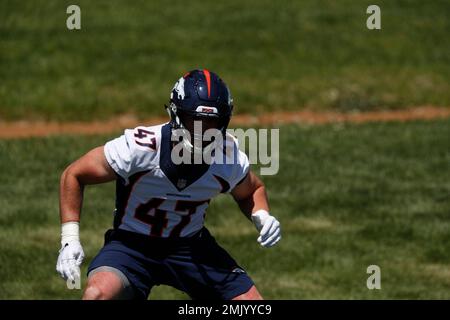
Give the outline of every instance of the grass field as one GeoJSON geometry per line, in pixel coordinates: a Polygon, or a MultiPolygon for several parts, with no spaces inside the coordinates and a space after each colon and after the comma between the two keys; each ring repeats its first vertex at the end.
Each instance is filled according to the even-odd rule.
{"type": "MultiPolygon", "coordinates": [[[[277,176],[263,178],[267,185],[273,213],[280,219],[283,227],[283,238],[278,247],[271,249],[260,248],[256,241],[257,234],[253,227],[240,213],[229,197],[222,196],[213,201],[208,213],[207,225],[218,240],[248,271],[265,297],[272,299],[319,299],[450,298],[450,203],[449,154],[450,120],[428,122],[355,124],[315,126],[285,126],[280,129],[280,170],[277,176]],[[372,264],[381,266],[381,290],[367,290],[366,285],[366,267],[372,264]]],[[[65,166],[92,147],[102,144],[111,136],[63,136],[44,139],[0,140],[0,299],[48,299],[79,298],[82,292],[66,290],[64,281],[55,273],[55,264],[59,248],[58,185],[59,176],[65,166]]],[[[114,185],[106,184],[87,188],[82,219],[81,236],[86,255],[83,271],[102,245],[103,232],[111,225],[114,202],[114,185]]],[[[151,299],[188,298],[184,293],[162,286],[154,289],[151,299]]]]}
{"type": "Polygon", "coordinates": [[[176,79],[187,70],[203,67],[216,71],[228,82],[234,94],[237,112],[257,112],[284,109],[308,108],[312,109],[369,110],[380,108],[400,108],[427,104],[450,106],[450,39],[449,2],[445,0],[427,1],[415,0],[377,1],[382,13],[382,30],[370,32],[366,27],[366,9],[373,1],[328,0],[282,1],[257,0],[197,1],[150,1],[78,0],[82,14],[80,31],[67,31],[66,26],[66,7],[74,1],[1,0],[0,5],[0,120],[24,119],[85,120],[104,118],[123,113],[134,113],[140,117],[164,114],[163,106],[176,79]]]}

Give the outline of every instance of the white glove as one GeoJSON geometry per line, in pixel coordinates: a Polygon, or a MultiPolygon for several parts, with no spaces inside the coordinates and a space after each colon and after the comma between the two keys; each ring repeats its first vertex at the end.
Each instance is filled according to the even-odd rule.
{"type": "Polygon", "coordinates": [[[260,235],[257,240],[262,246],[266,247],[270,247],[276,244],[281,238],[281,234],[280,223],[275,217],[270,215],[266,210],[258,210],[252,214],[251,218],[257,229],[260,233],[260,235]]]}
{"type": "Polygon", "coordinates": [[[59,256],[57,261],[56,268],[57,272],[66,280],[75,281],[75,279],[80,279],[81,272],[80,271],[80,266],[84,258],[84,253],[81,245],[79,239],[79,222],[68,222],[63,224],[62,223],[62,228],[61,241],[62,247],[59,252],[59,256]]]}

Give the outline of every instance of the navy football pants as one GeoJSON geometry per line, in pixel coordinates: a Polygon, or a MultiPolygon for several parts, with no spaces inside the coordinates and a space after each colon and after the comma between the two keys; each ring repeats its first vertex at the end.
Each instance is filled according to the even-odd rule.
{"type": "Polygon", "coordinates": [[[221,247],[217,243],[205,227],[192,237],[175,239],[150,237],[122,230],[109,230],[105,235],[105,245],[91,263],[88,270],[88,274],[100,267],[110,267],[118,270],[126,276],[133,292],[133,299],[147,299],[152,287],[159,284],[169,285],[185,292],[193,299],[223,299],[227,300],[246,292],[252,287],[253,281],[228,253],[221,247]]]}

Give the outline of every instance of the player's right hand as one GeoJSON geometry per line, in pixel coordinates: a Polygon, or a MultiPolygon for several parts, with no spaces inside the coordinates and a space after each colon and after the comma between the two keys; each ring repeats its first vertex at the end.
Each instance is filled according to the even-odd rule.
{"type": "Polygon", "coordinates": [[[84,252],[80,242],[76,240],[64,243],[59,253],[59,256],[57,261],[56,268],[57,272],[66,280],[75,281],[75,279],[80,279],[80,266],[83,261],[84,257],[84,252]]]}

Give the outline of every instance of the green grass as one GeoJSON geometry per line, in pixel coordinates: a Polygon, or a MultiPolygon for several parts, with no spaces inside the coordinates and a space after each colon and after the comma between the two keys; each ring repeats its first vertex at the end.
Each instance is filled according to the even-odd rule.
{"type": "Polygon", "coordinates": [[[256,112],[298,108],[350,110],[370,110],[380,108],[398,108],[428,104],[450,106],[450,46],[448,13],[450,6],[448,1],[377,1],[382,13],[382,30],[371,31],[366,28],[366,9],[373,1],[358,1],[308,0],[304,1],[234,0],[208,2],[202,1],[146,1],[78,0],[82,15],[82,28],[79,32],[66,30],[66,7],[74,1],[23,1],[3,0],[0,4],[0,119],[22,119],[89,120],[132,112],[140,117],[164,114],[163,106],[176,79],[186,71],[198,67],[209,68],[219,73],[227,82],[234,93],[237,112],[256,112]]]}
{"type": "MultiPolygon", "coordinates": [[[[395,123],[377,123],[360,125],[286,126],[280,128],[280,170],[278,175],[262,177],[267,185],[273,213],[282,222],[283,238],[276,248],[261,249],[256,241],[257,234],[253,227],[240,213],[230,197],[222,196],[212,201],[206,223],[218,240],[251,275],[264,297],[272,299],[450,299],[450,180],[449,174],[450,152],[450,120],[429,122],[395,123]],[[366,285],[366,267],[372,264],[381,266],[381,290],[367,290],[366,285]]],[[[59,176],[65,166],[92,147],[102,144],[112,136],[85,137],[66,136],[43,139],[0,141],[0,299],[77,299],[82,292],[68,290],[54,270],[59,246],[58,189],[59,176]]],[[[83,271],[102,245],[103,232],[111,226],[114,201],[114,184],[87,187],[81,226],[81,237],[86,255],[83,271]]],[[[188,298],[184,294],[168,287],[161,286],[154,289],[151,299],[188,298]]]]}

